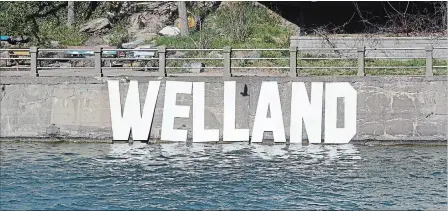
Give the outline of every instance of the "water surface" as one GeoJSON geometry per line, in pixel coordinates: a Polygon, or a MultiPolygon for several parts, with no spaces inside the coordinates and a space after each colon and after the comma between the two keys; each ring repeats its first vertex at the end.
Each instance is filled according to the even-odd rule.
{"type": "Polygon", "coordinates": [[[155,210],[160,209],[316,209],[447,209],[447,147],[409,146],[400,146],[374,147],[351,145],[325,145],[292,146],[277,145],[273,146],[240,144],[170,144],[150,145],[136,142],[132,144],[122,143],[106,144],[46,143],[1,142],[1,177],[0,208],[8,210],[15,209],[61,210],[66,209],[94,209],[98,210],[131,209],[155,210]]]}

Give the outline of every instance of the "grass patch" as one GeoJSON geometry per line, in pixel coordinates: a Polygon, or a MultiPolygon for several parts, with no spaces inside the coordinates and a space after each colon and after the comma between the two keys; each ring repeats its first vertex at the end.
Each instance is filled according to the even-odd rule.
{"type": "MultiPolygon", "coordinates": [[[[388,59],[366,59],[365,67],[366,67],[365,71],[366,75],[424,75],[426,70],[426,63],[425,59],[394,60],[388,59]],[[370,67],[384,67],[382,68],[368,68],[370,67]],[[396,68],[401,67],[403,68],[396,68]]],[[[308,67],[326,67],[330,66],[337,67],[357,67],[357,59],[352,60],[298,60],[297,66],[308,67]]],[[[357,75],[357,68],[352,69],[344,68],[331,69],[327,68],[317,69],[310,68],[308,69],[299,69],[298,71],[306,75],[357,75]]],[[[448,75],[448,69],[446,68],[433,68],[434,75],[448,75]]],[[[435,59],[433,62],[433,66],[446,66],[448,61],[440,59],[435,59]]]]}
{"type": "Polygon", "coordinates": [[[59,41],[61,45],[68,46],[75,46],[82,45],[88,39],[88,35],[84,33],[80,33],[78,27],[68,27],[64,25],[59,25],[54,22],[46,21],[41,22],[39,27],[40,31],[39,35],[41,39],[34,41],[38,46],[47,45],[49,41],[59,41]]]}
{"type": "Polygon", "coordinates": [[[128,32],[126,28],[123,24],[119,24],[115,27],[111,29],[113,30],[110,31],[108,44],[112,46],[117,46],[121,44],[129,41],[129,36],[128,32]]]}
{"type": "Polygon", "coordinates": [[[289,48],[289,38],[292,34],[290,30],[282,26],[279,19],[269,14],[266,8],[255,6],[250,2],[229,2],[229,4],[207,17],[207,19],[200,24],[200,30],[192,31],[188,37],[157,37],[155,41],[157,45],[164,45],[168,48],[196,48],[201,45],[204,48],[223,48],[230,45],[233,48],[289,48]]]}

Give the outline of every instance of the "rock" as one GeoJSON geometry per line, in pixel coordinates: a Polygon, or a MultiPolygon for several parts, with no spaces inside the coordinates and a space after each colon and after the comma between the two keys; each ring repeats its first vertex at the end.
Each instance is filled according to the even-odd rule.
{"type": "Polygon", "coordinates": [[[9,58],[9,52],[7,51],[1,51],[0,54],[0,58],[9,58]]]}
{"type": "Polygon", "coordinates": [[[125,43],[122,44],[122,48],[128,49],[132,49],[138,47],[136,46],[140,45],[144,43],[144,40],[138,39],[140,40],[135,40],[131,42],[125,43]]]}
{"type": "Polygon", "coordinates": [[[191,69],[190,67],[189,72],[196,73],[200,73],[204,72],[204,70],[205,64],[198,62],[195,62],[193,63],[190,64],[191,69]]]}
{"type": "Polygon", "coordinates": [[[176,15],[177,13],[177,2],[171,1],[164,1],[156,2],[158,1],[155,1],[151,2],[146,2],[141,4],[142,7],[144,3],[145,11],[149,11],[154,14],[160,15],[163,14],[176,15]]]}
{"type": "Polygon", "coordinates": [[[170,11],[170,13],[159,13],[159,14],[151,12],[144,12],[140,13],[136,13],[130,16],[129,21],[129,26],[128,30],[129,34],[134,35],[154,33],[156,33],[169,23],[173,18],[173,16],[170,11]]]}
{"type": "Polygon", "coordinates": [[[209,12],[213,11],[217,10],[220,6],[222,4],[226,3],[226,1],[187,1],[186,4],[187,4],[187,8],[194,8],[199,11],[203,11],[206,14],[211,13],[209,12]]]}
{"type": "Polygon", "coordinates": [[[223,58],[222,54],[221,54],[217,51],[210,51],[212,52],[208,53],[208,58],[223,58]]]}
{"type": "Polygon", "coordinates": [[[155,33],[157,32],[169,23],[170,19],[170,16],[152,14],[147,12],[143,12],[145,13],[138,13],[131,16],[130,21],[130,27],[127,31],[131,34],[139,34],[136,32],[140,32],[142,29],[147,33],[155,33]]]}
{"type": "Polygon", "coordinates": [[[145,61],[144,63],[143,61],[144,69],[143,67],[144,71],[157,71],[157,70],[152,68],[152,67],[156,67],[154,63],[154,61],[145,61]]]}
{"type": "Polygon", "coordinates": [[[147,42],[149,46],[150,45],[154,47],[157,47],[156,41],[155,40],[151,40],[153,41],[147,42]]]}
{"type": "Polygon", "coordinates": [[[70,62],[59,62],[51,64],[47,65],[50,67],[55,67],[68,68],[72,66],[70,62]]]}
{"type": "Polygon", "coordinates": [[[171,26],[167,26],[165,27],[161,30],[159,32],[160,35],[172,37],[170,36],[176,36],[180,34],[180,30],[176,27],[171,26]]]}
{"type": "Polygon", "coordinates": [[[79,31],[79,32],[83,32],[92,33],[102,30],[102,29],[110,27],[110,23],[108,19],[106,18],[97,18],[82,25],[79,31]]]}
{"type": "Polygon", "coordinates": [[[148,32],[144,30],[140,31],[139,30],[136,34],[135,36],[134,34],[134,39],[139,40],[143,40],[148,41],[152,40],[157,37],[157,33],[149,32],[148,32]]]}
{"type": "MultiPolygon", "coordinates": [[[[56,52],[55,56],[53,57],[58,58],[66,58],[67,56],[66,52],[56,52]]],[[[68,60],[64,60],[62,61],[66,61],[68,60]]]]}
{"type": "Polygon", "coordinates": [[[86,42],[83,44],[86,46],[96,46],[105,44],[103,38],[102,38],[98,36],[90,36],[86,42]]]}
{"type": "Polygon", "coordinates": [[[255,50],[256,51],[235,51],[234,57],[237,58],[260,58],[261,56],[260,52],[255,50]]]}
{"type": "Polygon", "coordinates": [[[137,13],[130,16],[128,22],[129,22],[129,26],[128,31],[132,33],[133,32],[135,32],[141,29],[142,28],[144,28],[144,25],[142,21],[142,13],[137,13]]]}
{"type": "Polygon", "coordinates": [[[112,35],[108,34],[102,37],[103,43],[105,43],[110,44],[110,40],[111,36],[112,35]]]}
{"type": "Polygon", "coordinates": [[[95,60],[72,60],[71,62],[71,66],[74,67],[93,67],[95,66],[94,61],[95,60]]]}
{"type": "Polygon", "coordinates": [[[177,51],[173,54],[170,54],[166,57],[171,58],[180,58],[185,57],[186,53],[185,52],[177,51]]]}
{"type": "Polygon", "coordinates": [[[157,70],[150,67],[156,67],[155,62],[153,61],[136,61],[138,62],[133,62],[131,66],[134,67],[140,67],[142,68],[137,68],[133,70],[142,71],[155,71],[157,70]]]}
{"type": "MultiPolygon", "coordinates": [[[[133,12],[135,11],[129,12],[124,11],[123,13],[132,14],[128,19],[129,24],[128,31],[130,35],[137,39],[144,39],[146,40],[151,39],[155,36],[150,33],[156,33],[160,31],[165,26],[173,24],[173,22],[178,16],[178,11],[177,2],[173,1],[151,1],[147,2],[129,3],[138,5],[139,11],[146,11],[137,13],[133,12]]],[[[187,8],[194,8],[203,11],[207,14],[212,10],[216,9],[220,2],[187,2],[187,8]]]]}
{"type": "Polygon", "coordinates": [[[13,48],[13,46],[9,43],[5,41],[0,41],[0,48],[6,49],[11,48],[13,48]]]}
{"type": "Polygon", "coordinates": [[[50,41],[50,44],[51,48],[60,48],[60,42],[58,41],[50,41]]]}

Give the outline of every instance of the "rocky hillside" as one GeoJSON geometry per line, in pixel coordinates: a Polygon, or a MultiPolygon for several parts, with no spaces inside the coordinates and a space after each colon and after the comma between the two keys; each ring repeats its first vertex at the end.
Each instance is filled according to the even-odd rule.
{"type": "Polygon", "coordinates": [[[178,11],[177,2],[170,1],[160,2],[75,2],[75,24],[67,27],[67,2],[10,2],[0,5],[0,19],[7,21],[0,23],[0,35],[19,36],[26,36],[31,38],[31,45],[54,47],[87,46],[107,45],[117,47],[131,48],[141,45],[166,45],[170,47],[192,47],[203,48],[222,47],[228,45],[237,46],[264,47],[284,47],[288,45],[289,36],[297,29],[294,25],[287,22],[268,9],[255,2],[187,2],[187,11],[190,22],[190,36],[180,38],[177,26],[178,21],[178,11]]]}

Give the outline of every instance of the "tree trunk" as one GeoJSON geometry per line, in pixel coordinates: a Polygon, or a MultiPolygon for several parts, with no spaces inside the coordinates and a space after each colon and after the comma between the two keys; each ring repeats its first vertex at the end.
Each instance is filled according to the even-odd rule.
{"type": "Polygon", "coordinates": [[[67,18],[67,26],[72,27],[73,24],[75,24],[75,16],[74,1],[68,1],[67,11],[68,9],[67,18]]]}
{"type": "Polygon", "coordinates": [[[187,36],[189,33],[188,25],[187,14],[185,1],[179,1],[178,4],[178,9],[180,21],[180,28],[181,36],[187,36]]]}

